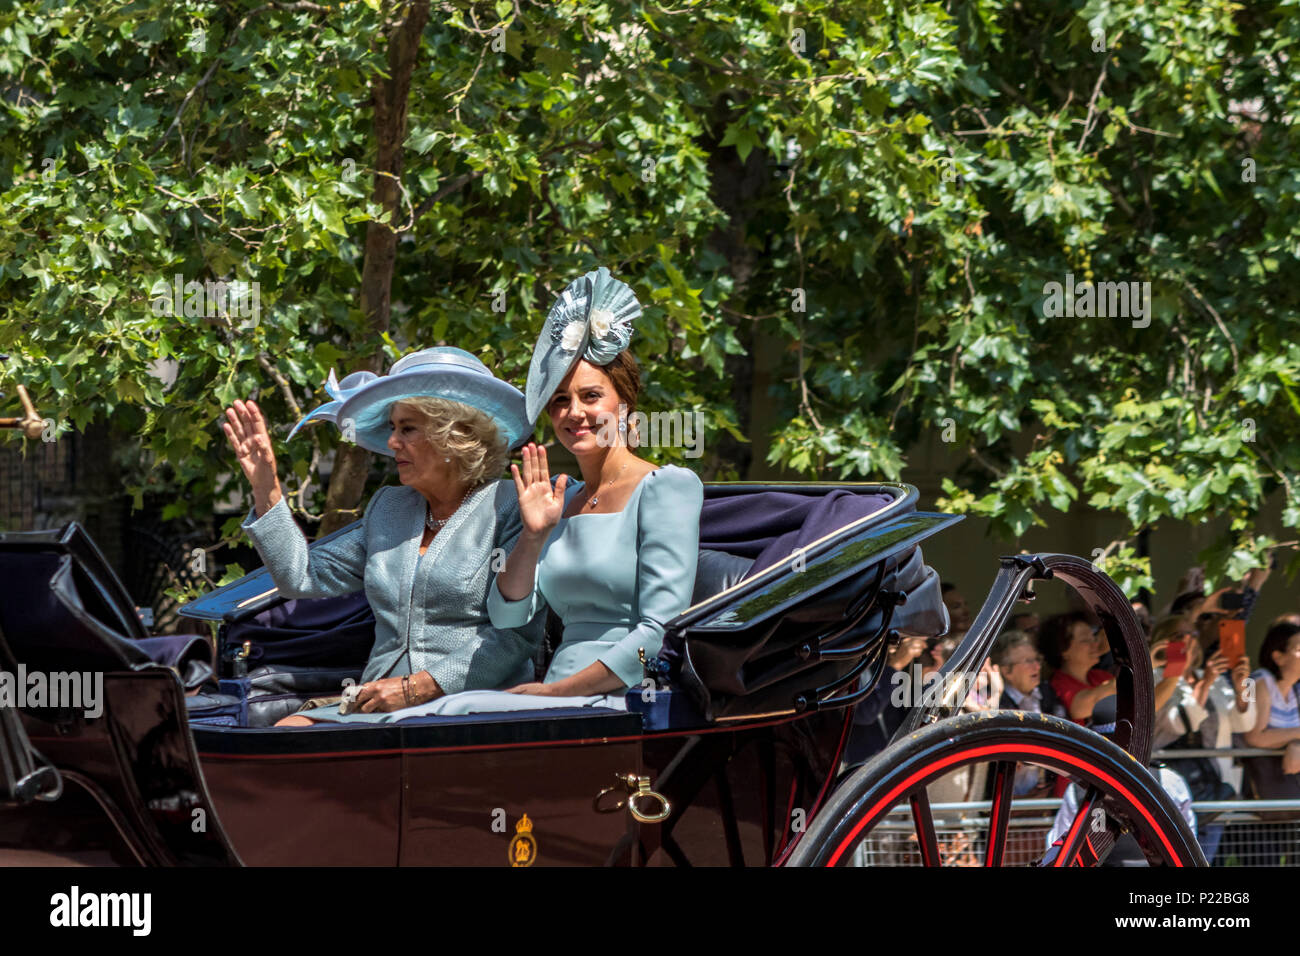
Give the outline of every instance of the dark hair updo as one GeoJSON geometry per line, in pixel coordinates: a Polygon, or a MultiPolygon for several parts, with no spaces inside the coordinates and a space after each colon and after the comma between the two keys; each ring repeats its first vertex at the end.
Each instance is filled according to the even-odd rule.
{"type": "Polygon", "coordinates": [[[629,350],[625,349],[606,365],[598,366],[610,379],[622,403],[626,405],[629,416],[635,410],[640,388],[640,372],[639,365],[629,350]]]}

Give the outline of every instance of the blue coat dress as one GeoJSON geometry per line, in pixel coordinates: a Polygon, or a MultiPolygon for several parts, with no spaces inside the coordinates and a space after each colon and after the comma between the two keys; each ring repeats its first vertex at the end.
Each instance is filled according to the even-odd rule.
{"type": "MultiPolygon", "coordinates": [[[[427,501],[417,490],[404,486],[386,486],[373,495],[362,519],[349,532],[311,550],[283,499],[258,519],[251,513],[243,525],[282,595],[294,598],[326,597],[364,589],[376,618],[375,641],[362,682],[427,671],[446,692],[510,687],[533,679],[533,658],[541,639],[544,622],[542,614],[508,627],[494,626],[485,606],[489,587],[522,529],[516,490],[510,481],[487,482],[474,491],[431,541],[425,555],[419,555],[427,501]]],[[[337,705],[300,712],[315,719],[377,721],[386,714],[339,715],[337,705]]]]}
{"type": "MultiPolygon", "coordinates": [[[[548,604],[563,621],[563,637],[544,679],[548,684],[578,673],[599,660],[631,688],[639,685],[643,676],[640,651],[649,659],[659,655],[667,622],[690,606],[699,554],[699,522],[703,496],[702,482],[691,470],[667,465],[644,476],[621,511],[609,513],[584,513],[561,519],[541,550],[532,594],[518,601],[504,601],[493,579],[487,605],[494,626],[505,628],[525,626],[548,604]]],[[[417,707],[391,713],[386,720],[400,720],[410,716],[581,706],[627,709],[623,690],[604,695],[560,697],[482,692],[449,695],[417,707]]],[[[566,508],[583,483],[571,481],[565,491],[566,508]]]]}

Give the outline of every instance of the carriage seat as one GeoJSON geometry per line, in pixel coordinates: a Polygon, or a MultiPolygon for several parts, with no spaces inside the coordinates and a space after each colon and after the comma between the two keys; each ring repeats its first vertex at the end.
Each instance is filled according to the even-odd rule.
{"type": "Polygon", "coordinates": [[[246,677],[221,680],[221,690],[234,694],[244,701],[245,708],[240,722],[240,726],[257,727],[270,727],[282,718],[295,713],[313,698],[335,697],[340,694],[345,680],[360,683],[364,665],[341,667],[302,667],[286,665],[264,665],[250,670],[246,677]]]}

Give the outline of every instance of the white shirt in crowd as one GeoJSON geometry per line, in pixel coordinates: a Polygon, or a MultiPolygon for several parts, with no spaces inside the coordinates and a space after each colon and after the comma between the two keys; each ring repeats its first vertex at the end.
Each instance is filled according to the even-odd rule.
{"type": "MultiPolygon", "coordinates": [[[[1256,702],[1252,699],[1243,713],[1236,707],[1236,694],[1228,674],[1222,674],[1212,683],[1203,708],[1195,699],[1193,685],[1186,680],[1180,681],[1172,697],[1156,715],[1153,731],[1153,750],[1163,749],[1181,738],[1188,730],[1200,732],[1202,747],[1209,749],[1231,749],[1233,733],[1244,733],[1253,728],[1256,717],[1256,702]],[[1180,703],[1191,725],[1187,727],[1179,710],[1180,703]]],[[[1243,774],[1242,767],[1235,765],[1231,757],[1215,758],[1222,780],[1232,786],[1235,793],[1240,794],[1243,774]]],[[[1157,683],[1163,679],[1163,668],[1156,668],[1154,678],[1157,683]]]]}

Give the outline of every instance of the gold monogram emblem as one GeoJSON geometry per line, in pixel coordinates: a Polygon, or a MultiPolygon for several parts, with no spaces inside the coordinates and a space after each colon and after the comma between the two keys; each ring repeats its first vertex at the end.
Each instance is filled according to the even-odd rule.
{"type": "Polygon", "coordinates": [[[531,866],[536,859],[538,851],[536,839],[532,836],[533,823],[525,813],[516,825],[516,833],[510,842],[508,850],[508,858],[512,867],[524,867],[531,866]]]}

